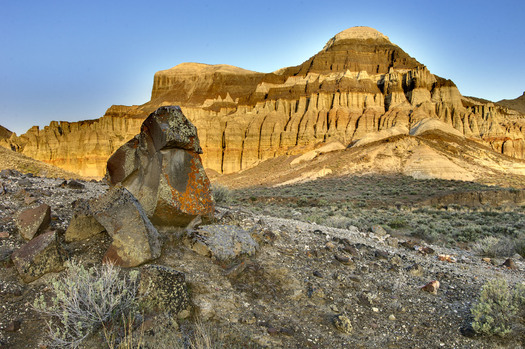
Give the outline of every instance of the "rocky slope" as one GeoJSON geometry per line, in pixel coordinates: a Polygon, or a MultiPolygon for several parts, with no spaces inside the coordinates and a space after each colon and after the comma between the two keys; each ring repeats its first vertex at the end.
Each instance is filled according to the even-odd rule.
{"type": "Polygon", "coordinates": [[[0,140],[7,139],[12,135],[12,132],[6,128],[0,125],[0,140]]]}
{"type": "Polygon", "coordinates": [[[505,99],[497,102],[498,105],[501,105],[505,107],[513,109],[523,114],[525,114],[525,91],[522,96],[518,97],[519,98],[509,100],[505,99]]]}
{"type": "MultiPolygon", "coordinates": [[[[223,208],[216,210],[216,226],[224,227],[225,231],[242,230],[263,235],[256,252],[226,260],[217,260],[183,243],[175,234],[163,233],[164,246],[162,256],[153,263],[173,268],[183,273],[191,290],[191,304],[204,323],[218,330],[223,343],[214,342],[218,347],[241,348],[523,348],[523,327],[517,322],[513,334],[503,338],[477,335],[472,331],[470,311],[483,284],[495,278],[505,279],[511,286],[523,281],[525,264],[520,255],[513,256],[514,263],[512,269],[502,265],[507,256],[485,260],[471,251],[455,248],[447,248],[393,236],[391,229],[374,228],[369,232],[352,227],[338,229],[299,221],[249,213],[243,208],[223,208]],[[425,292],[421,287],[434,279],[441,285],[435,293],[425,292]]],[[[9,257],[25,243],[16,229],[14,216],[31,205],[45,203],[51,206],[51,227],[60,237],[59,242],[71,259],[87,265],[98,265],[111,239],[105,232],[85,240],[68,243],[62,239],[73,214],[72,203],[75,199],[97,197],[108,189],[103,183],[85,182],[75,189],[62,185],[62,180],[25,176],[5,171],[0,176],[5,191],[0,196],[0,296],[0,348],[40,348],[46,329],[43,318],[31,305],[38,297],[53,297],[51,282],[56,274],[48,274],[30,283],[21,281],[9,257]]],[[[138,320],[136,334],[144,329],[144,348],[185,347],[175,345],[188,320],[173,319],[179,325],[168,328],[159,315],[138,320]]],[[[83,348],[100,348],[105,346],[98,336],[83,348]]]]}
{"type": "Polygon", "coordinates": [[[453,82],[431,74],[425,66],[409,55],[376,30],[365,27],[353,27],[333,36],[320,52],[302,64],[265,74],[226,65],[208,65],[193,63],[184,63],[170,69],[157,72],[154,78],[151,101],[141,106],[113,106],[98,120],[74,123],[54,122],[42,130],[35,127],[20,137],[12,137],[1,145],[14,147],[24,154],[86,176],[100,177],[104,174],[106,160],[118,147],[138,132],[140,124],[150,112],[163,105],[181,105],[183,112],[198,128],[203,150],[203,163],[205,167],[221,173],[232,173],[251,168],[265,160],[282,155],[302,154],[323,143],[337,141],[346,146],[365,137],[370,133],[389,129],[395,126],[410,129],[425,117],[437,119],[451,126],[469,139],[487,146],[495,152],[519,159],[525,158],[524,120],[522,115],[488,102],[462,96],[453,82]]]}
{"type": "Polygon", "coordinates": [[[66,171],[62,169],[34,159],[5,148],[0,147],[0,170],[11,169],[25,173],[32,173],[33,175],[44,176],[52,178],[65,178],[69,179],[74,178],[82,178],[79,174],[66,171]]]}

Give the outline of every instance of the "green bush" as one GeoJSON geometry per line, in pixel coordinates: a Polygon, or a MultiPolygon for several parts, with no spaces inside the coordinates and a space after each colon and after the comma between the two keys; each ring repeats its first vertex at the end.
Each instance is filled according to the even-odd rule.
{"type": "Polygon", "coordinates": [[[518,310],[522,309],[525,304],[525,286],[519,285],[511,292],[506,281],[500,279],[496,279],[488,282],[483,286],[477,303],[470,309],[473,316],[472,328],[478,333],[488,335],[495,335],[503,337],[512,332],[512,324],[517,322],[518,310]]]}
{"type": "Polygon", "coordinates": [[[128,276],[121,277],[120,268],[111,264],[105,264],[98,268],[91,268],[87,269],[78,263],[70,262],[65,275],[51,284],[54,295],[51,302],[46,302],[43,295],[34,302],[34,309],[47,316],[46,322],[48,329],[48,343],[49,347],[68,348],[77,348],[83,340],[101,328],[105,330],[108,323],[120,321],[121,317],[126,317],[136,305],[136,292],[138,285],[138,271],[131,271],[128,276]]]}
{"type": "Polygon", "coordinates": [[[499,257],[507,257],[512,256],[515,252],[515,243],[512,239],[506,238],[501,238],[490,236],[488,236],[476,242],[473,247],[473,250],[477,253],[483,256],[492,257],[490,258],[499,257]]]}

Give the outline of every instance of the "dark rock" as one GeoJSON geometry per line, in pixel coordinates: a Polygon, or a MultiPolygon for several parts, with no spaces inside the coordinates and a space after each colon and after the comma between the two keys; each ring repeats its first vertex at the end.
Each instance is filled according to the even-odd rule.
{"type": "Polygon", "coordinates": [[[501,265],[503,266],[513,270],[517,269],[517,267],[513,260],[514,259],[509,258],[501,265]]]}
{"type": "Polygon", "coordinates": [[[272,336],[275,336],[279,334],[279,329],[278,329],[274,327],[268,327],[267,330],[268,334],[272,336]]]}
{"type": "Polygon", "coordinates": [[[100,233],[104,231],[105,229],[94,217],[88,200],[82,199],[72,202],[73,210],[73,214],[65,234],[65,241],[68,242],[83,240],[100,233]]]}
{"type": "Polygon", "coordinates": [[[105,229],[114,241],[105,253],[104,260],[111,260],[118,265],[125,267],[134,267],[159,257],[161,252],[161,247],[157,230],[151,223],[145,213],[140,204],[128,190],[119,185],[112,188],[104,195],[97,199],[91,200],[89,204],[95,218],[105,229]]]}
{"type": "Polygon", "coordinates": [[[354,263],[351,258],[343,255],[336,254],[335,256],[334,254],[335,259],[341,263],[346,265],[350,265],[354,264],[354,263]]]}
{"type": "Polygon", "coordinates": [[[72,189],[78,190],[86,188],[85,187],[85,185],[75,180],[70,180],[69,182],[67,181],[62,182],[59,186],[60,187],[66,187],[72,189]]]}
{"type": "Polygon", "coordinates": [[[0,177],[5,178],[12,177],[16,177],[21,176],[21,173],[19,171],[12,169],[4,169],[0,171],[0,177]]]}
{"type": "Polygon", "coordinates": [[[144,296],[146,304],[151,304],[154,309],[165,311],[180,318],[184,318],[189,316],[189,298],[184,274],[166,266],[154,265],[148,265],[141,268],[141,274],[139,288],[139,294],[144,296]]]}
{"type": "Polygon", "coordinates": [[[49,225],[51,217],[50,216],[51,211],[49,206],[45,204],[42,204],[34,208],[30,208],[20,212],[16,219],[16,225],[19,231],[21,236],[26,240],[31,240],[36,235],[44,231],[49,225]]]}
{"type": "Polygon", "coordinates": [[[439,281],[435,280],[434,280],[424,285],[426,286],[421,287],[421,290],[434,294],[437,294],[438,288],[439,290],[440,285],[439,281]]]}
{"type": "Polygon", "coordinates": [[[19,320],[14,320],[9,322],[5,329],[6,332],[17,332],[21,327],[21,321],[19,320]]]}
{"type": "Polygon", "coordinates": [[[107,177],[110,185],[122,184],[136,197],[153,223],[159,226],[186,226],[197,216],[212,216],[214,211],[214,204],[211,193],[209,181],[203,168],[199,154],[202,152],[197,135],[197,130],[182,113],[179,107],[168,106],[159,108],[146,119],[142,125],[140,134],[118,149],[109,159],[107,165],[107,177]]]}
{"type": "Polygon", "coordinates": [[[375,250],[374,253],[375,258],[379,259],[383,259],[384,260],[389,258],[390,254],[388,252],[379,250],[375,250]]]}
{"type": "Polygon", "coordinates": [[[56,232],[52,231],[40,235],[31,240],[16,251],[12,253],[11,257],[18,272],[24,282],[28,283],[37,279],[47,273],[52,272],[57,272],[63,269],[63,253],[57,241],[57,237],[56,232]]]}
{"type": "Polygon", "coordinates": [[[28,179],[26,178],[22,178],[18,180],[17,183],[19,186],[23,186],[28,187],[32,186],[32,182],[28,179]]]}
{"type": "Polygon", "coordinates": [[[460,333],[464,336],[470,338],[472,338],[476,336],[476,332],[473,327],[471,323],[469,322],[460,328],[460,333]]]}
{"type": "Polygon", "coordinates": [[[323,275],[320,271],[316,270],[313,272],[314,277],[315,276],[321,278],[323,278],[323,275]]]}

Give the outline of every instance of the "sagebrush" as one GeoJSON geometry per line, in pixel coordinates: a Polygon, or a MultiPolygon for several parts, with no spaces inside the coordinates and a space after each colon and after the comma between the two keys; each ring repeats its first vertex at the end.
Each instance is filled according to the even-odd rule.
{"type": "Polygon", "coordinates": [[[129,312],[136,306],[136,292],[138,285],[138,271],[132,271],[127,275],[122,275],[119,267],[109,263],[97,268],[93,267],[88,269],[76,262],[69,262],[65,275],[52,283],[53,296],[51,301],[46,301],[43,295],[35,301],[34,308],[47,317],[46,322],[48,329],[47,345],[51,347],[66,348],[77,348],[84,339],[101,328],[112,322],[117,322],[123,317],[127,317],[129,312]]]}
{"type": "Polygon", "coordinates": [[[496,279],[488,282],[482,287],[478,301],[471,309],[473,319],[472,326],[475,331],[481,334],[488,335],[495,335],[503,337],[509,334],[513,331],[513,324],[519,323],[519,318],[523,318],[523,308],[525,305],[525,285],[519,284],[511,290],[505,280],[496,279]]]}

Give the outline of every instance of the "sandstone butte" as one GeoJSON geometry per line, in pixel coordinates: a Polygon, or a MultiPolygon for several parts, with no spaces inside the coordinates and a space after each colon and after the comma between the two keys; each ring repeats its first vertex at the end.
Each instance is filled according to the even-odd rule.
{"type": "Polygon", "coordinates": [[[260,73],[226,65],[210,65],[195,63],[185,63],[155,73],[151,101],[139,106],[113,105],[100,119],[76,122],[53,122],[42,129],[35,126],[22,135],[0,140],[0,144],[31,157],[87,177],[103,177],[106,161],[113,152],[138,133],[145,118],[158,107],[166,105],[180,105],[183,112],[197,128],[203,151],[203,167],[222,173],[231,173],[250,168],[265,160],[286,154],[303,154],[322,144],[337,141],[347,146],[369,134],[395,127],[409,130],[420,121],[426,118],[438,119],[454,128],[467,138],[487,146],[495,152],[519,159],[525,158],[525,117],[510,109],[482,100],[462,96],[453,82],[430,73],[427,68],[391,42],[386,36],[371,28],[353,26],[330,39],[322,50],[302,64],[269,73],[260,73]]]}

